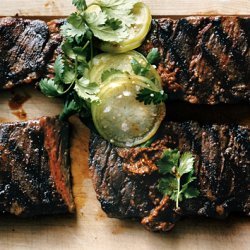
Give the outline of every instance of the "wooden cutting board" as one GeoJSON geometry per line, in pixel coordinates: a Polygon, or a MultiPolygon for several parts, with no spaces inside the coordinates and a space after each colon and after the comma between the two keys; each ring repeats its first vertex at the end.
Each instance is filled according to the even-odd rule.
{"type": "MultiPolygon", "coordinates": [[[[87,249],[112,249],[141,249],[184,249],[189,250],[204,249],[250,249],[250,219],[243,217],[231,217],[223,222],[204,218],[186,219],[180,221],[172,232],[165,234],[157,234],[146,231],[140,224],[130,221],[124,221],[108,218],[102,211],[96,198],[88,172],[88,149],[89,131],[75,116],[71,120],[72,126],[71,152],[73,183],[73,189],[77,210],[76,216],[50,216],[33,219],[22,219],[10,217],[0,217],[0,250],[15,249],[87,249]]],[[[250,0],[244,0],[212,0],[208,1],[182,0],[144,0],[150,6],[154,15],[176,16],[199,15],[214,15],[225,14],[250,15],[250,0]]],[[[27,0],[0,0],[0,16],[13,16],[17,14],[21,16],[34,16],[44,19],[49,19],[53,17],[66,16],[73,11],[70,0],[37,0],[33,1],[27,0]]],[[[15,90],[16,93],[28,94],[32,97],[22,106],[27,115],[26,119],[36,118],[45,115],[55,115],[60,112],[62,105],[60,100],[47,98],[32,88],[23,87],[15,90]]],[[[0,122],[20,120],[8,106],[8,101],[14,93],[0,91],[0,122]]]]}

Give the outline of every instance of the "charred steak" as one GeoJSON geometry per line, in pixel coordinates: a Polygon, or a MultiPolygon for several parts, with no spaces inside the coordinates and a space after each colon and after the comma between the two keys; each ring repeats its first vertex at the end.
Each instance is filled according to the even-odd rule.
{"type": "MultiPolygon", "coordinates": [[[[146,55],[152,47],[158,47],[161,53],[161,59],[157,69],[162,78],[165,91],[169,94],[169,99],[176,100],[183,100],[192,103],[207,104],[230,103],[249,103],[250,99],[250,51],[249,47],[250,39],[250,19],[237,17],[189,17],[176,20],[170,19],[153,19],[151,30],[145,42],[138,50],[146,55]]],[[[59,28],[63,21],[55,20],[47,24],[41,21],[12,18],[1,18],[0,23],[0,88],[10,88],[20,83],[28,83],[41,77],[53,73],[53,58],[57,49],[61,42],[61,37],[59,33],[59,28]]]]}
{"type": "Polygon", "coordinates": [[[7,213],[13,214],[19,216],[32,216],[46,214],[52,214],[74,212],[74,203],[71,188],[69,157],[69,128],[68,124],[60,121],[56,118],[43,117],[37,120],[33,120],[25,122],[0,124],[0,214],[7,213]]]}
{"type": "Polygon", "coordinates": [[[158,133],[158,139],[148,148],[132,148],[128,149],[115,147],[94,133],[92,133],[90,144],[90,155],[89,164],[96,193],[103,209],[110,217],[123,218],[134,218],[140,220],[148,229],[156,231],[166,231],[172,228],[180,215],[173,210],[173,202],[159,193],[157,187],[159,175],[155,161],[159,159],[164,149],[169,148],[178,148],[181,152],[190,151],[195,155],[195,172],[197,179],[196,185],[200,191],[199,197],[188,200],[184,200],[181,204],[181,215],[188,216],[194,216],[199,215],[208,217],[223,218],[232,212],[238,212],[250,216],[250,210],[250,153],[249,128],[235,125],[200,125],[195,122],[181,122],[183,123],[166,122],[162,125],[158,133]]]}
{"type": "Polygon", "coordinates": [[[30,20],[18,18],[1,18],[0,21],[0,88],[5,88],[7,89],[19,84],[28,83],[38,79],[44,73],[49,62],[53,57],[54,52],[61,42],[61,37],[54,25],[48,26],[45,22],[38,20],[30,20]]]}
{"type": "Polygon", "coordinates": [[[192,103],[208,104],[250,102],[250,19],[237,17],[190,17],[176,20],[168,19],[157,19],[153,20],[151,31],[139,51],[147,55],[151,48],[155,47],[159,48],[161,55],[161,59],[157,69],[163,81],[164,88],[172,100],[183,100],[192,103]]]}

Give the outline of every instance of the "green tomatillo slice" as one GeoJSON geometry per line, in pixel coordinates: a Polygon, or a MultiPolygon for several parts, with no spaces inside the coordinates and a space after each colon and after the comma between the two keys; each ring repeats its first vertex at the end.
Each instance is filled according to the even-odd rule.
{"type": "Polygon", "coordinates": [[[92,103],[91,108],[92,115],[95,126],[101,136],[115,145],[121,147],[130,147],[138,145],[147,141],[156,133],[165,115],[165,104],[163,103],[156,105],[153,104],[147,105],[136,100],[136,96],[142,88],[147,88],[150,86],[141,79],[144,77],[130,76],[123,75],[124,77],[113,78],[107,80],[101,89],[98,95],[100,99],[100,103],[92,103]]]}
{"type": "Polygon", "coordinates": [[[119,43],[105,42],[100,42],[100,49],[106,52],[115,53],[123,53],[134,49],[139,47],[142,43],[147,35],[151,26],[151,24],[152,18],[151,13],[147,5],[141,2],[136,4],[135,5],[132,11],[135,18],[134,24],[130,27],[129,32],[129,36],[123,41],[119,43]]]}
{"type": "MultiPolygon", "coordinates": [[[[100,85],[102,85],[104,73],[105,74],[109,72],[112,73],[112,71],[127,72],[128,74],[135,75],[135,74],[133,70],[131,62],[134,59],[140,63],[143,67],[146,67],[148,63],[146,58],[143,55],[136,51],[131,51],[121,54],[117,54],[103,53],[98,55],[93,58],[90,73],[89,75],[91,82],[95,82],[100,85]]],[[[151,65],[150,64],[149,69],[149,70],[147,74],[147,78],[151,79],[155,78],[155,84],[161,91],[162,87],[162,82],[161,78],[155,68],[151,65]]]]}

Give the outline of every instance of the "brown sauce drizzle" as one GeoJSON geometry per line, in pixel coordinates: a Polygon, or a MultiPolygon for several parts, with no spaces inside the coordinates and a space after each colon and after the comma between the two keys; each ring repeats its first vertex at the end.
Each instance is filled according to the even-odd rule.
{"type": "Polygon", "coordinates": [[[20,109],[12,112],[12,114],[19,118],[21,120],[26,120],[27,116],[27,114],[24,110],[23,108],[20,109]]]}
{"type": "Polygon", "coordinates": [[[12,114],[19,118],[21,120],[25,120],[27,118],[27,114],[24,110],[22,106],[25,102],[31,98],[31,96],[27,94],[21,95],[22,94],[17,94],[13,93],[13,95],[10,99],[8,103],[10,109],[13,110],[12,114]]]}

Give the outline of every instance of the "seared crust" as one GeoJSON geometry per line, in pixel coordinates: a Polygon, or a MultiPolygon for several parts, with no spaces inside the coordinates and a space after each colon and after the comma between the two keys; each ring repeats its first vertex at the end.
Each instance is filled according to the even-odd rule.
{"type": "Polygon", "coordinates": [[[48,27],[45,22],[38,20],[30,20],[18,18],[9,18],[0,18],[0,88],[8,89],[20,84],[29,84],[37,80],[45,74],[46,68],[53,56],[55,51],[61,43],[62,40],[58,30],[52,27],[48,27]]]}
{"type": "Polygon", "coordinates": [[[250,173],[249,169],[250,163],[249,129],[243,126],[231,125],[200,125],[195,122],[184,122],[180,123],[170,122],[164,122],[158,133],[158,138],[150,148],[133,148],[129,149],[117,148],[93,133],[90,142],[90,150],[89,167],[91,171],[94,185],[97,195],[103,209],[110,217],[123,218],[135,218],[139,220],[148,228],[155,231],[165,231],[172,228],[180,213],[185,216],[203,216],[217,218],[225,218],[232,212],[238,212],[250,216],[250,196],[249,183],[250,173]],[[180,206],[182,211],[174,211],[174,205],[172,201],[165,201],[157,189],[159,175],[154,163],[159,158],[160,154],[166,148],[177,148],[182,152],[191,151],[195,157],[195,172],[197,179],[196,185],[200,191],[200,196],[194,199],[184,200],[180,206]]]}
{"type": "MultiPolygon", "coordinates": [[[[250,103],[250,51],[249,47],[250,39],[249,29],[250,23],[250,18],[230,17],[189,17],[176,20],[165,18],[153,20],[151,30],[145,42],[138,50],[146,55],[152,47],[158,47],[161,53],[161,59],[157,69],[163,81],[164,89],[169,95],[169,100],[180,100],[198,104],[239,103],[250,103]]],[[[53,20],[47,24],[42,21],[16,18],[1,18],[0,23],[0,88],[11,88],[18,84],[34,82],[41,77],[52,77],[54,72],[53,67],[55,57],[60,53],[60,46],[62,39],[59,28],[66,20],[53,20]]]]}
{"type": "Polygon", "coordinates": [[[176,20],[168,19],[157,19],[153,20],[151,30],[146,40],[139,50],[146,56],[152,47],[158,47],[161,54],[161,59],[157,69],[163,81],[164,88],[172,100],[183,100],[191,103],[200,104],[239,103],[250,103],[250,51],[249,47],[250,39],[250,34],[249,30],[250,22],[250,18],[230,17],[189,17],[176,20]]]}
{"type": "Polygon", "coordinates": [[[71,188],[71,180],[69,158],[69,124],[60,121],[56,118],[43,117],[43,118],[26,122],[1,124],[0,127],[0,213],[8,213],[20,216],[32,216],[46,214],[53,214],[73,212],[75,208],[71,188]]]}

